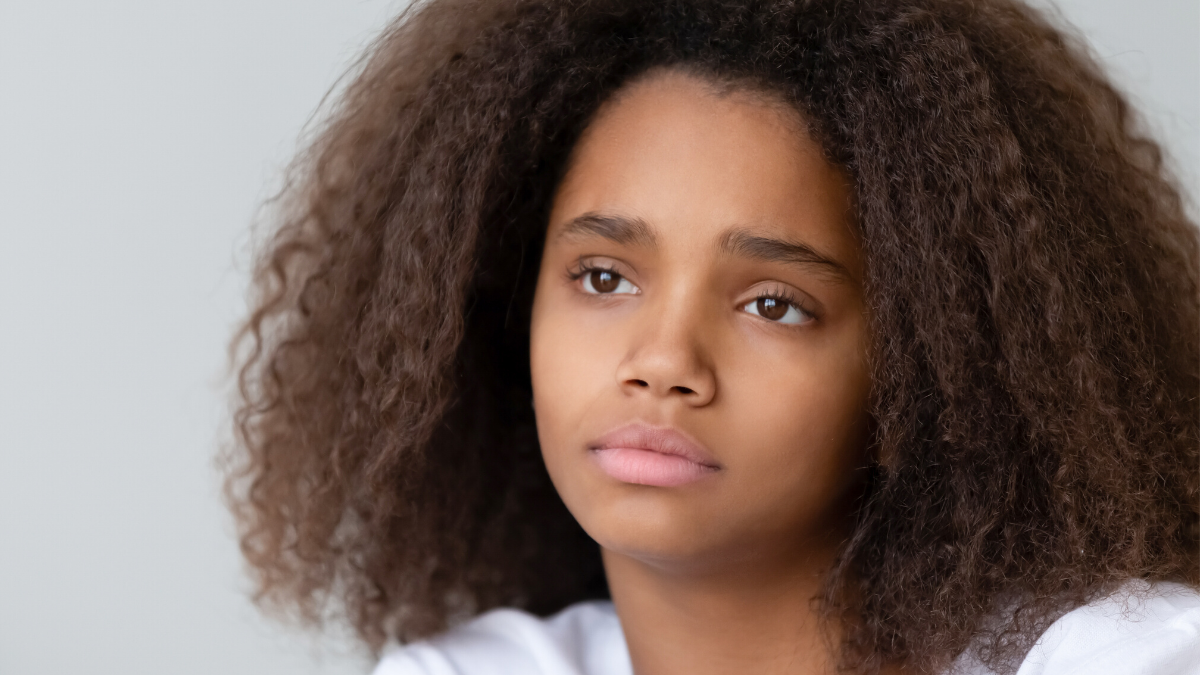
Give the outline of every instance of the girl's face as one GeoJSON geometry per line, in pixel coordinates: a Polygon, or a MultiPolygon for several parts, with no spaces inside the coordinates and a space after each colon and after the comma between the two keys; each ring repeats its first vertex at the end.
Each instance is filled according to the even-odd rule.
{"type": "Polygon", "coordinates": [[[703,568],[748,559],[797,554],[840,533],[865,461],[868,339],[861,287],[862,259],[852,225],[850,189],[843,175],[823,159],[819,147],[805,135],[794,110],[745,91],[720,95],[703,79],[673,71],[661,71],[629,85],[602,109],[574,149],[571,166],[554,197],[534,302],[531,329],[531,367],[538,432],[545,463],[561,498],[589,535],[609,551],[657,564],[703,568]]]}

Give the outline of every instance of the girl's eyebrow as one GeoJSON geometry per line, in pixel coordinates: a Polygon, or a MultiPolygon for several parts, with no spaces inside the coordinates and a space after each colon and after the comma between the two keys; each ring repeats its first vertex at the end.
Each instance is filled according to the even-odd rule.
{"type": "MultiPolygon", "coordinates": [[[[716,247],[719,253],[763,262],[795,265],[824,272],[837,281],[854,283],[854,278],[845,266],[834,259],[819,252],[807,244],[762,236],[740,227],[730,227],[718,237],[716,247]]],[[[590,212],[576,217],[567,222],[556,236],[555,240],[583,239],[590,237],[599,237],[621,245],[655,249],[657,245],[657,239],[653,229],[641,218],[590,212]]]]}
{"type": "Polygon", "coordinates": [[[590,236],[604,238],[619,244],[653,249],[657,247],[657,241],[653,230],[640,218],[589,212],[569,220],[560,231],[555,240],[586,238],[590,236]]]}
{"type": "Polygon", "coordinates": [[[856,280],[846,267],[835,259],[820,253],[807,244],[760,236],[743,228],[735,227],[723,232],[718,239],[717,250],[723,254],[747,258],[758,261],[781,263],[813,268],[826,273],[835,280],[853,284],[856,280]]]}

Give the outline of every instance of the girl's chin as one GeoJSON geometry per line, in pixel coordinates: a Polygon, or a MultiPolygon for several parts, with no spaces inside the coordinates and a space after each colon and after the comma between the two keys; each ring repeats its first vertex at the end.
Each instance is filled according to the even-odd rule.
{"type": "Polygon", "coordinates": [[[722,533],[738,531],[731,523],[715,519],[704,509],[690,509],[676,500],[661,500],[649,495],[639,495],[631,500],[629,495],[620,496],[605,495],[606,499],[596,499],[586,513],[580,513],[577,517],[587,534],[609,553],[643,562],[654,567],[681,571],[711,565],[714,561],[727,560],[743,547],[731,537],[724,537],[722,533]]]}

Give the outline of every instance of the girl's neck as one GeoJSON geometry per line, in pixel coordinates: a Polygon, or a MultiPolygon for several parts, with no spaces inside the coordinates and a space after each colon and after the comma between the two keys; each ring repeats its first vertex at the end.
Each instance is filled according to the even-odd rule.
{"type": "Polygon", "coordinates": [[[837,628],[819,620],[816,600],[822,592],[822,583],[837,550],[831,541],[794,550],[696,568],[642,560],[605,549],[603,559],[613,600],[625,635],[636,675],[708,674],[742,672],[799,675],[835,673],[837,628]]]}

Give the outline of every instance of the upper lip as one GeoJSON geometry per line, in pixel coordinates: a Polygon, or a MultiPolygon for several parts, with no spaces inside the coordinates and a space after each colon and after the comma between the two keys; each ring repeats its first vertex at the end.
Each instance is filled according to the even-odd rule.
{"type": "Polygon", "coordinates": [[[639,423],[631,423],[608,432],[590,444],[589,449],[596,450],[614,448],[630,448],[647,450],[663,454],[679,456],[695,463],[714,468],[720,468],[720,465],[705,448],[678,430],[671,427],[660,427],[639,423]]]}

